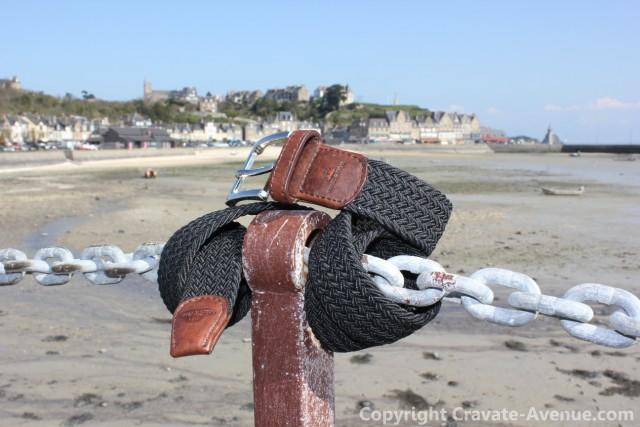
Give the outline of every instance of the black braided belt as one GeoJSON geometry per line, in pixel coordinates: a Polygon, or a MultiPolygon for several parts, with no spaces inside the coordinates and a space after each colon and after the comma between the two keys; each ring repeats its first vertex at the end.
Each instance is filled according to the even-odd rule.
{"type": "MultiPolygon", "coordinates": [[[[268,187],[272,196],[284,203],[262,202],[230,207],[198,218],[176,232],[167,243],[162,254],[158,277],[161,295],[168,309],[173,313],[181,302],[189,298],[205,295],[216,295],[226,299],[230,326],[240,320],[249,311],[251,292],[242,274],[242,245],[245,228],[234,220],[240,217],[275,209],[309,209],[292,203],[298,200],[308,201],[341,210],[312,244],[309,260],[309,275],[305,293],[305,309],[310,327],[325,349],[340,352],[346,352],[394,342],[418,330],[437,315],[441,304],[418,308],[397,303],[382,295],[362,265],[361,259],[364,252],[384,259],[401,254],[428,257],[444,231],[452,208],[450,201],[440,192],[421,180],[390,165],[325,145],[314,131],[296,131],[289,137],[272,173],[268,187]]],[[[416,289],[415,276],[406,273],[405,286],[416,289]]]]}

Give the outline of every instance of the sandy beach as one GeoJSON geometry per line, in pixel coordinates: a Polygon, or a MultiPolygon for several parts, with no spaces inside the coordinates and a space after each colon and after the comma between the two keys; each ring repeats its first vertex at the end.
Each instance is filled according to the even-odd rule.
{"type": "MultiPolygon", "coordinates": [[[[134,276],[114,286],[95,286],[78,275],[66,286],[42,287],[28,276],[15,286],[0,287],[0,426],[191,426],[196,425],[253,426],[250,326],[248,318],[224,333],[212,356],[175,359],[169,356],[170,315],[160,300],[156,285],[134,276]]],[[[525,273],[536,279],[545,294],[560,296],[573,285],[589,282],[619,287],[640,295],[640,162],[623,161],[614,155],[514,154],[428,152],[418,146],[395,148],[349,147],[413,173],[445,192],[455,205],[452,219],[432,258],[454,273],[470,274],[482,267],[497,266],[525,273]],[[541,185],[575,187],[585,185],[585,194],[579,197],[542,196],[541,185]]],[[[358,409],[371,403],[378,410],[445,408],[538,410],[635,410],[635,420],[589,423],[520,420],[510,423],[486,421],[450,421],[448,426],[535,426],[552,425],[635,426],[640,422],[640,352],[637,346],[619,351],[576,340],[565,333],[557,319],[541,317],[522,328],[509,328],[478,322],[455,304],[445,303],[437,319],[417,333],[393,345],[335,356],[336,426],[375,426],[381,422],[361,420],[358,409]]],[[[66,246],[77,253],[89,244],[112,243],[130,252],[143,241],[166,241],[176,229],[202,214],[224,207],[224,198],[248,149],[209,150],[194,156],[98,161],[0,170],[0,248],[14,247],[32,255],[37,248],[50,245],[66,246]],[[141,179],[145,168],[154,167],[160,176],[153,180],[141,179]]],[[[497,304],[505,305],[508,291],[496,289],[497,304]]],[[[599,322],[612,310],[597,306],[599,322]]]]}

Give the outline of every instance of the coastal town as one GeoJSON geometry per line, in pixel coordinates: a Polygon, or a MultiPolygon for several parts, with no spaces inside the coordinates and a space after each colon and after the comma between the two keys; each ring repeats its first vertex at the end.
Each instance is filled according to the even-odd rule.
{"type": "Polygon", "coordinates": [[[55,1],[5,1],[2,5],[0,76],[0,427],[417,427],[640,427],[640,24],[640,1],[401,1],[230,1],[55,1]]]}
{"type": "MultiPolygon", "coordinates": [[[[257,90],[228,91],[225,95],[199,94],[195,87],[167,90],[156,90],[150,81],[144,81],[141,99],[135,101],[136,107],[124,114],[101,115],[92,110],[92,115],[43,113],[30,97],[27,109],[13,113],[2,112],[0,119],[0,148],[4,151],[19,151],[43,149],[117,149],[195,147],[214,147],[246,145],[272,133],[300,129],[317,129],[329,143],[374,143],[429,144],[524,143],[539,142],[531,138],[509,138],[503,132],[482,124],[475,113],[437,111],[414,106],[368,104],[355,102],[355,94],[349,85],[320,86],[310,91],[303,85],[257,90]]],[[[26,91],[17,76],[0,80],[0,95],[5,98],[29,95],[49,97],[38,92],[26,91]]],[[[67,93],[63,99],[48,97],[48,103],[90,106],[100,102],[93,94],[83,91],[81,99],[67,93]]],[[[558,143],[553,139],[545,139],[546,143],[558,143]]]]}

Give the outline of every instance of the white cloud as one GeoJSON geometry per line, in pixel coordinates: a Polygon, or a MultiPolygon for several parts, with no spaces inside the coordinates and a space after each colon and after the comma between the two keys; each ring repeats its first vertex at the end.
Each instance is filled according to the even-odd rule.
{"type": "Polygon", "coordinates": [[[486,110],[488,114],[496,114],[500,112],[501,111],[497,108],[493,106],[491,106],[486,110]]]}
{"type": "Polygon", "coordinates": [[[612,97],[600,97],[591,105],[592,109],[600,110],[613,109],[620,109],[624,110],[631,109],[640,109],[640,101],[634,102],[628,102],[622,101],[612,97]]]}
{"type": "Polygon", "coordinates": [[[562,106],[554,104],[548,104],[544,106],[544,111],[553,112],[571,111],[575,110],[577,106],[562,106]]]}
{"type": "Polygon", "coordinates": [[[548,104],[544,106],[544,111],[553,112],[579,111],[590,110],[631,110],[640,109],[640,101],[630,102],[623,101],[616,98],[605,96],[606,97],[601,97],[590,103],[586,104],[578,104],[563,106],[555,104],[548,104]]]}

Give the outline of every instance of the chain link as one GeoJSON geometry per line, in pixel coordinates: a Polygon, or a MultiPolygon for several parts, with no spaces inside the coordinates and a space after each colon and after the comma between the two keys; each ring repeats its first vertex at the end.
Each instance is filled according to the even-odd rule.
{"type": "MultiPolygon", "coordinates": [[[[563,327],[570,335],[589,342],[610,347],[621,348],[632,346],[640,335],[640,299],[626,290],[598,284],[581,284],[569,289],[562,298],[543,294],[538,285],[530,276],[508,270],[496,268],[486,268],[476,271],[468,277],[448,273],[441,265],[431,260],[410,256],[398,256],[378,264],[376,270],[368,270],[376,274],[373,281],[384,294],[398,302],[414,305],[429,305],[430,301],[443,299],[447,301],[461,302],[466,311],[475,318],[506,326],[524,326],[540,314],[560,319],[563,327]],[[617,307],[621,309],[612,313],[607,320],[610,328],[589,323],[593,320],[594,310],[583,301],[588,301],[617,307]],[[511,308],[505,308],[492,305],[494,297],[489,285],[517,289],[509,295],[508,304],[511,308]],[[392,282],[387,278],[396,275],[395,269],[418,274],[417,283],[419,290],[403,289],[403,283],[396,279],[392,282]],[[436,300],[434,293],[426,293],[434,290],[440,293],[440,298],[436,300]]],[[[369,263],[373,257],[366,255],[369,263]]]]}
{"type": "MultiPolygon", "coordinates": [[[[397,256],[386,260],[365,254],[362,259],[363,266],[372,276],[373,282],[383,294],[395,302],[415,306],[428,306],[442,300],[461,304],[472,317],[492,323],[509,326],[523,326],[536,318],[538,314],[560,319],[562,327],[574,337],[597,344],[617,348],[630,347],[640,335],[640,299],[628,291],[600,284],[586,283],[570,288],[562,298],[543,294],[535,280],[524,274],[497,268],[486,268],[476,271],[468,277],[447,272],[441,264],[429,259],[412,256],[397,256]],[[593,324],[594,310],[584,302],[593,302],[618,307],[607,319],[609,327],[593,324]],[[493,306],[494,296],[491,286],[499,286],[514,289],[507,301],[509,308],[493,306]],[[416,275],[416,289],[405,288],[403,271],[416,275]]],[[[77,259],[67,248],[51,247],[39,249],[30,260],[25,253],[15,249],[0,249],[0,286],[17,284],[27,274],[32,274],[37,282],[45,286],[63,285],[69,282],[75,273],[81,273],[91,282],[98,285],[116,284],[130,274],[137,274],[150,281],[157,283],[157,269],[164,243],[144,243],[132,253],[124,253],[119,247],[111,245],[89,246],[77,259]]],[[[308,261],[308,248],[305,252],[305,265],[308,261]]]]}
{"type": "Polygon", "coordinates": [[[164,244],[158,243],[143,243],[132,253],[125,254],[119,247],[112,245],[103,245],[91,246],[83,250],[80,258],[75,258],[69,249],[58,247],[50,247],[39,249],[34,255],[33,259],[28,259],[24,253],[15,249],[0,249],[0,286],[17,284],[27,273],[33,274],[35,281],[44,286],[64,285],[69,282],[75,273],[82,273],[91,282],[98,285],[114,284],[123,280],[126,275],[135,273],[152,282],[157,282],[157,267],[164,244]]]}

